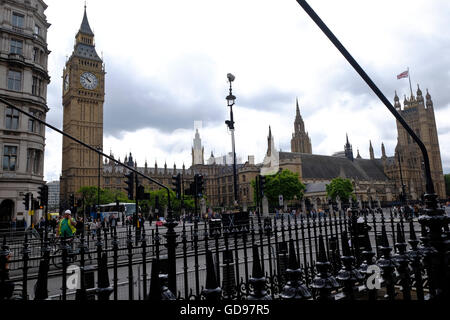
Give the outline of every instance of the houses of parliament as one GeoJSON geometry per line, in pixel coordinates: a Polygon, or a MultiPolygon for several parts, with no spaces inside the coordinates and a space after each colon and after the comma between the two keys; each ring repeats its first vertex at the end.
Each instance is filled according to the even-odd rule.
{"type": "MultiPolygon", "coordinates": [[[[383,143],[381,147],[382,154],[381,158],[375,158],[372,144],[369,145],[370,159],[362,159],[358,152],[355,157],[348,136],[343,151],[330,156],[316,155],[312,153],[312,142],[306,130],[297,99],[295,114],[294,127],[291,143],[291,152],[283,152],[275,150],[274,137],[270,128],[267,139],[268,143],[266,155],[262,163],[255,163],[254,156],[249,156],[247,161],[237,165],[239,204],[245,207],[254,206],[252,182],[257,175],[265,172],[275,164],[278,169],[288,169],[299,174],[300,179],[306,186],[305,196],[318,205],[327,203],[325,187],[334,178],[341,177],[350,179],[354,186],[357,198],[363,201],[373,200],[388,201],[398,200],[403,186],[409,199],[418,200],[425,191],[425,180],[423,176],[422,157],[419,149],[397,121],[398,142],[393,156],[387,156],[383,143]]],[[[103,115],[106,71],[102,60],[98,55],[95,48],[94,34],[89,24],[85,9],[81,26],[75,38],[74,50],[63,71],[63,104],[64,108],[63,131],[99,149],[103,149],[103,115]]],[[[173,175],[181,173],[187,186],[198,172],[205,177],[205,191],[209,206],[214,208],[233,206],[233,170],[232,163],[217,162],[213,154],[206,162],[199,132],[197,131],[194,138],[192,152],[192,163],[187,169],[184,164],[181,168],[155,164],[150,168],[147,162],[139,167],[131,153],[125,156],[124,163],[167,186],[171,185],[173,175]]],[[[82,186],[96,186],[100,167],[102,188],[124,190],[127,170],[111,161],[100,161],[99,155],[63,137],[62,171],[60,188],[61,200],[68,199],[70,194],[76,194],[82,186]]],[[[424,143],[429,153],[432,176],[436,192],[440,198],[445,198],[445,186],[432,98],[427,89],[425,98],[419,86],[415,96],[405,97],[402,108],[396,92],[394,99],[395,106],[424,143]]],[[[157,185],[142,181],[147,190],[157,188],[157,185]]]]}

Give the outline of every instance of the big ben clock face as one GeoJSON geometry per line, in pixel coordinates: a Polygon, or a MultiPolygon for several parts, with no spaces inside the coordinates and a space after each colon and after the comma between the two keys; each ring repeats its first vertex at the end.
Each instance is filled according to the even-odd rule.
{"type": "Polygon", "coordinates": [[[94,90],[97,87],[98,83],[97,77],[93,74],[89,72],[86,72],[81,75],[80,80],[81,85],[86,89],[90,90],[94,90]]]}

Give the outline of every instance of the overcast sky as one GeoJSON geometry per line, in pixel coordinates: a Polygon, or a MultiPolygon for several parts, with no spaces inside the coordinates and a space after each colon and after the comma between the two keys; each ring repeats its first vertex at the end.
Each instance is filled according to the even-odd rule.
{"type": "MultiPolygon", "coordinates": [[[[203,121],[200,133],[205,150],[205,162],[213,150],[215,157],[231,151],[231,138],[224,121],[230,117],[225,98],[228,93],[227,73],[234,73],[233,92],[237,99],[234,111],[236,126],[236,151],[245,161],[249,155],[254,155],[257,162],[262,162],[266,150],[268,129],[270,124],[277,149],[289,151],[295,115],[295,101],[298,96],[301,112],[311,139],[314,154],[330,155],[343,149],[347,132],[356,157],[357,148],[363,158],[369,158],[369,140],[371,140],[377,157],[381,157],[381,142],[385,144],[388,156],[393,155],[397,138],[395,119],[302,9],[295,0],[172,0],[168,1],[146,0],[88,0],[87,7],[89,22],[95,34],[97,53],[103,54],[106,67],[106,99],[104,107],[104,151],[122,159],[131,151],[141,167],[146,159],[152,168],[156,160],[160,168],[167,162],[168,167],[191,166],[191,148],[194,136],[194,121],[203,121]]],[[[310,0],[308,2],[392,103],[395,89],[403,102],[403,94],[410,95],[408,79],[397,80],[396,76],[410,67],[414,95],[419,84],[425,96],[428,87],[434,103],[444,172],[450,173],[450,35],[448,28],[450,0],[400,0],[394,1],[310,0]]],[[[48,32],[50,85],[48,89],[49,123],[62,128],[62,74],[66,58],[73,52],[74,38],[82,22],[84,0],[44,0],[49,5],[46,14],[51,27],[48,32]]],[[[58,180],[61,170],[61,136],[47,130],[45,180],[58,180]]]]}

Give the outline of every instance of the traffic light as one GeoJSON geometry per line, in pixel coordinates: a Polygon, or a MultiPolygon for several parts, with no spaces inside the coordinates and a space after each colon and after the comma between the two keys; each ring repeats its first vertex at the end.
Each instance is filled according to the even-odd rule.
{"type": "Polygon", "coordinates": [[[69,198],[69,204],[71,208],[75,207],[75,198],[74,194],[71,194],[69,198]]]}
{"type": "Polygon", "coordinates": [[[145,190],[144,186],[140,185],[139,185],[137,189],[137,199],[140,200],[144,200],[145,198],[145,190]]]}
{"type": "Polygon", "coordinates": [[[203,176],[199,174],[198,174],[194,176],[195,190],[196,193],[195,196],[200,197],[204,196],[203,195],[204,187],[204,183],[203,176]]]}
{"type": "Polygon", "coordinates": [[[260,197],[262,199],[264,196],[264,192],[266,180],[266,177],[262,175],[260,175],[259,178],[259,184],[258,188],[260,197]]]}
{"type": "Polygon", "coordinates": [[[29,209],[30,197],[30,193],[26,193],[23,200],[23,203],[25,207],[25,210],[28,211],[29,209]]]}
{"type": "Polygon", "coordinates": [[[132,172],[129,173],[124,176],[127,178],[127,182],[126,180],[127,187],[124,189],[127,190],[129,200],[133,200],[134,198],[134,173],[132,172]]]}
{"type": "Polygon", "coordinates": [[[37,198],[40,204],[40,206],[47,206],[48,204],[48,187],[47,185],[43,185],[39,187],[38,196],[38,198],[37,198]]]}
{"type": "Polygon", "coordinates": [[[172,178],[172,185],[175,186],[171,189],[176,193],[176,198],[179,199],[181,199],[181,174],[179,173],[178,175],[174,175],[172,178]]]}

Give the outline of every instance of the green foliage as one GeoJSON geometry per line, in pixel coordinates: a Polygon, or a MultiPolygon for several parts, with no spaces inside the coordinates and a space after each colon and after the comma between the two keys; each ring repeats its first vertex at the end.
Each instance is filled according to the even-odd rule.
{"type": "Polygon", "coordinates": [[[446,193],[447,197],[450,197],[450,174],[446,174],[444,175],[445,179],[446,193]]]}
{"type": "MultiPolygon", "coordinates": [[[[104,204],[115,203],[116,199],[120,202],[132,202],[127,199],[127,195],[124,192],[117,190],[104,189],[100,188],[100,204],[104,204]]],[[[78,192],[84,200],[85,205],[92,205],[97,204],[98,196],[98,188],[95,186],[86,186],[79,189],[78,192]]]]}
{"type": "Polygon", "coordinates": [[[338,195],[342,202],[347,202],[351,195],[354,201],[356,199],[354,195],[353,194],[353,186],[351,180],[347,179],[339,178],[340,177],[333,179],[330,184],[326,185],[326,190],[328,198],[329,196],[334,202],[335,200],[338,195]]]}
{"type": "MultiPolygon", "coordinates": [[[[168,205],[168,195],[166,189],[160,189],[156,190],[147,190],[146,193],[150,193],[150,200],[139,200],[140,205],[144,212],[148,212],[147,209],[150,210],[150,207],[155,208],[155,200],[158,195],[159,201],[159,207],[161,211],[162,209],[168,205]]],[[[174,191],[170,190],[170,196],[172,209],[176,212],[181,212],[181,200],[176,199],[176,195],[174,191]]],[[[192,211],[194,210],[194,201],[193,197],[189,196],[185,196],[183,201],[185,210],[192,211]]]]}
{"type": "MultiPolygon", "coordinates": [[[[304,192],[306,187],[299,179],[298,173],[294,173],[286,169],[274,175],[266,176],[266,180],[264,194],[267,198],[270,206],[279,206],[279,195],[283,195],[284,202],[285,201],[293,200],[295,196],[298,200],[302,199],[304,192]]],[[[255,203],[256,205],[256,182],[254,179],[251,183],[254,191],[254,195],[255,203]]]]}

